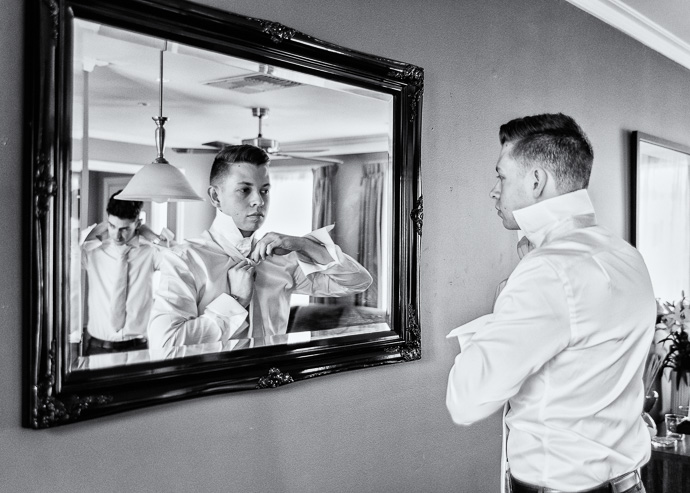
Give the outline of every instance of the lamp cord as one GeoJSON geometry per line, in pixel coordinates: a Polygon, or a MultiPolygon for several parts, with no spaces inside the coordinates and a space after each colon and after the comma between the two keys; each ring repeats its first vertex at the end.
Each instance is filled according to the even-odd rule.
{"type": "Polygon", "coordinates": [[[163,50],[161,50],[160,55],[160,64],[159,87],[159,116],[162,117],[163,115],[163,72],[164,74],[163,67],[163,55],[167,48],[167,39],[166,41],[163,50]]]}

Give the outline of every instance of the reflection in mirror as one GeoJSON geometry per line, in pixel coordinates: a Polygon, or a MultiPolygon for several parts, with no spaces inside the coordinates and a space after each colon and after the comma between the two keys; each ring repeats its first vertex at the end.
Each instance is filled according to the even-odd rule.
{"type": "MultiPolygon", "coordinates": [[[[77,18],[74,23],[71,187],[70,356],[73,371],[273,345],[283,345],[390,330],[392,251],[391,230],[393,97],[388,94],[157,38],[77,18]],[[270,207],[252,241],[255,245],[268,231],[299,237],[334,224],[328,235],[337,249],[336,262],[348,257],[372,277],[363,288],[352,290],[288,290],[284,309],[268,313],[267,307],[280,305],[278,298],[249,302],[238,326],[221,329],[222,335],[151,337],[149,321],[157,306],[159,318],[169,305],[160,301],[171,294],[167,259],[183,251],[215,223],[217,211],[207,193],[213,158],[225,144],[256,144],[270,154],[270,207]],[[163,114],[170,119],[166,125],[167,159],[182,171],[205,203],[143,203],[140,210],[126,210],[131,204],[111,199],[141,167],[155,156],[153,115],[158,114],[158,56],[164,50],[165,59],[163,114]]],[[[195,279],[188,284],[199,288],[189,295],[196,303],[196,313],[186,313],[187,320],[218,315],[215,288],[228,293],[226,278],[229,264],[225,261],[221,287],[195,279]]],[[[262,277],[262,264],[256,267],[257,280],[262,277]]],[[[321,269],[325,265],[299,257],[321,269]]],[[[214,331],[224,324],[216,321],[214,331]]]]}
{"type": "Polygon", "coordinates": [[[664,301],[677,300],[683,290],[686,294],[690,292],[690,196],[690,147],[670,142],[638,132],[636,132],[637,155],[636,230],[635,238],[636,246],[644,257],[650,273],[656,297],[664,301]]]}

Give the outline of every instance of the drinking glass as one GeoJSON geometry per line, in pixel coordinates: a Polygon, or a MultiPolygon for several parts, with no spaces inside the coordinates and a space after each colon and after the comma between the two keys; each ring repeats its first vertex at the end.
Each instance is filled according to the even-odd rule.
{"type": "Polygon", "coordinates": [[[688,416],[677,414],[665,414],[666,436],[673,439],[678,440],[682,438],[681,434],[677,432],[677,425],[688,416]]]}

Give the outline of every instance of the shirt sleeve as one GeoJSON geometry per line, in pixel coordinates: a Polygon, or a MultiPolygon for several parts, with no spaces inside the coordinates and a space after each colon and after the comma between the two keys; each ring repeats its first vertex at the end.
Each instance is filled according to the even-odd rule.
{"type": "Polygon", "coordinates": [[[79,236],[79,244],[82,252],[88,252],[93,250],[97,248],[103,244],[102,238],[95,235],[91,235],[92,231],[99,225],[95,223],[93,225],[89,226],[82,231],[79,236]]]}
{"type": "Polygon", "coordinates": [[[202,313],[198,312],[197,300],[199,293],[197,281],[204,278],[193,261],[174,252],[163,250],[161,254],[161,279],[152,310],[148,329],[149,343],[152,348],[159,348],[227,341],[235,334],[247,327],[247,310],[231,297],[224,293],[210,303],[202,313]]]}
{"type": "Polygon", "coordinates": [[[165,227],[163,227],[160,236],[167,240],[154,243],[149,241],[142,237],[141,237],[140,241],[142,241],[149,245],[153,248],[153,271],[159,271],[161,267],[162,251],[167,250],[170,246],[174,246],[174,233],[173,233],[165,227]]]}
{"type": "Polygon", "coordinates": [[[325,265],[314,263],[308,263],[298,259],[299,268],[295,270],[296,286],[295,293],[323,297],[334,297],[345,296],[365,291],[373,281],[372,277],[368,271],[351,257],[343,253],[341,249],[332,242],[329,231],[334,227],[331,225],[314,231],[306,236],[313,239],[325,247],[333,260],[325,265]]]}
{"type": "Polygon", "coordinates": [[[567,346],[571,335],[569,312],[566,294],[566,286],[554,268],[541,258],[533,257],[520,262],[497,299],[493,313],[464,343],[449,374],[446,398],[446,404],[453,421],[459,424],[467,425],[484,418],[502,408],[506,401],[517,394],[524,382],[567,346]]]}

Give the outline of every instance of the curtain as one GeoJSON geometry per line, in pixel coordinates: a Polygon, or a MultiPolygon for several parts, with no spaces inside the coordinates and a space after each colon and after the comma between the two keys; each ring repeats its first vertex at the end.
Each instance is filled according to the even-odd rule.
{"type": "Polygon", "coordinates": [[[333,181],[337,171],[337,165],[333,164],[313,169],[313,197],[312,220],[312,229],[315,230],[333,224],[334,220],[333,191],[333,181]]]}
{"type": "Polygon", "coordinates": [[[649,269],[656,297],[664,301],[672,301],[680,299],[682,290],[689,296],[690,280],[690,195],[690,178],[689,173],[690,159],[681,152],[661,157],[643,154],[638,179],[640,183],[638,201],[637,238],[637,247],[642,254],[649,269]]]}
{"type": "MultiPolygon", "coordinates": [[[[330,225],[334,223],[334,210],[333,183],[337,170],[337,164],[332,164],[313,169],[312,220],[312,231],[330,225]]],[[[315,297],[309,297],[310,303],[323,304],[337,304],[337,300],[333,298],[315,297]]]]}
{"type": "Polygon", "coordinates": [[[380,163],[370,163],[363,166],[362,193],[360,208],[360,216],[359,239],[358,258],[360,262],[373,277],[373,282],[370,288],[366,291],[357,295],[356,300],[356,305],[371,307],[378,307],[379,283],[379,275],[381,264],[381,249],[383,216],[384,182],[384,165],[380,163]]]}

